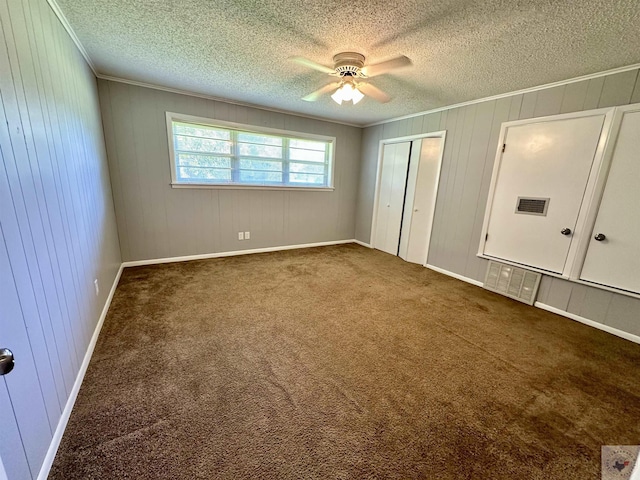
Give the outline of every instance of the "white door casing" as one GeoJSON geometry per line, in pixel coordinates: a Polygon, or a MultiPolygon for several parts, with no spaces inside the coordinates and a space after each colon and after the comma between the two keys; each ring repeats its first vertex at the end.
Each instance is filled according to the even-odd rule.
{"type": "Polygon", "coordinates": [[[575,232],[582,201],[599,145],[605,119],[605,113],[571,117],[538,119],[505,127],[504,136],[505,152],[498,156],[494,172],[493,193],[487,208],[488,217],[485,221],[485,232],[489,238],[480,245],[484,255],[517,263],[560,274],[564,272],[568,254],[575,232]],[[549,199],[545,216],[515,213],[519,197],[538,199],[549,199]],[[564,228],[572,231],[566,236],[561,233],[564,228]]]}

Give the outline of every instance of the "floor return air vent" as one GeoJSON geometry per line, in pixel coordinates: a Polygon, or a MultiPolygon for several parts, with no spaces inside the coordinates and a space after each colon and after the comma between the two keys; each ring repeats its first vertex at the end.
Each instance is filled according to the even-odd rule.
{"type": "Polygon", "coordinates": [[[533,306],[537,293],[542,275],[522,268],[508,265],[493,261],[490,261],[488,267],[483,287],[488,290],[499,293],[533,306]]]}

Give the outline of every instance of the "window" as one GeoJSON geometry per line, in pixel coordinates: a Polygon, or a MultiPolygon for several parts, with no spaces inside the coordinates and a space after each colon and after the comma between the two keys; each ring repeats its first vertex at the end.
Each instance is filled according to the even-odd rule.
{"type": "Polygon", "coordinates": [[[173,186],[217,186],[277,188],[303,188],[332,189],[332,166],[334,138],[230,123],[169,113],[167,117],[173,186]]]}

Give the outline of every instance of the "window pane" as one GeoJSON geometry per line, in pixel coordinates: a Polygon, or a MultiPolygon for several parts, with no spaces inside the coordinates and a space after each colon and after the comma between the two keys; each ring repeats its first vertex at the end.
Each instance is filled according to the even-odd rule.
{"type": "Polygon", "coordinates": [[[316,162],[325,162],[325,153],[320,151],[306,150],[291,148],[290,151],[290,158],[294,160],[300,160],[316,162]]]}
{"type": "Polygon", "coordinates": [[[240,155],[245,156],[251,156],[269,158],[282,158],[282,147],[261,145],[240,143],[239,146],[239,151],[240,155]]]}
{"type": "Polygon", "coordinates": [[[265,170],[282,171],[282,162],[268,161],[263,160],[245,159],[240,159],[240,168],[244,170],[265,170]]]}
{"type": "Polygon", "coordinates": [[[258,134],[238,132],[238,141],[241,142],[258,144],[278,146],[282,146],[282,138],[278,137],[258,135],[258,134]]]}
{"type": "Polygon", "coordinates": [[[230,132],[225,130],[220,130],[204,126],[183,123],[173,122],[173,130],[175,134],[181,134],[193,136],[211,138],[215,139],[230,140],[230,132]]]}
{"type": "Polygon", "coordinates": [[[229,157],[218,157],[207,155],[188,154],[180,153],[178,155],[177,162],[179,166],[211,167],[222,168],[231,168],[231,162],[229,157]]]}
{"type": "Polygon", "coordinates": [[[320,174],[324,174],[325,169],[324,165],[295,163],[291,163],[289,168],[291,172],[310,173],[320,174]]]}
{"type": "Polygon", "coordinates": [[[301,183],[319,185],[325,185],[324,179],[324,175],[307,174],[295,173],[290,173],[289,178],[289,183],[301,183]]]}
{"type": "Polygon", "coordinates": [[[249,170],[240,170],[240,181],[250,183],[282,183],[282,173],[280,172],[253,171],[249,170]]]}
{"type": "Polygon", "coordinates": [[[296,139],[290,139],[290,146],[292,147],[325,152],[326,147],[327,143],[318,141],[312,141],[296,139]]]}
{"type": "Polygon", "coordinates": [[[192,151],[197,152],[212,153],[231,154],[231,142],[219,140],[215,140],[206,138],[198,138],[179,135],[175,135],[175,146],[177,150],[192,151]]]}
{"type": "Polygon", "coordinates": [[[231,181],[231,169],[225,169],[203,168],[195,167],[178,167],[178,173],[179,179],[184,181],[195,182],[200,181],[218,183],[227,183],[231,181]]]}

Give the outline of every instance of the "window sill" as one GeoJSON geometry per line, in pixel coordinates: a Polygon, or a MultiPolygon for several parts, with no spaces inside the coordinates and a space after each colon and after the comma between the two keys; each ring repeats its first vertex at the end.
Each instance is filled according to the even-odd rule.
{"type": "Polygon", "coordinates": [[[309,187],[279,186],[257,185],[229,185],[217,184],[195,183],[171,183],[171,188],[184,189],[213,189],[236,190],[277,190],[300,191],[334,191],[335,187],[309,187]]]}

